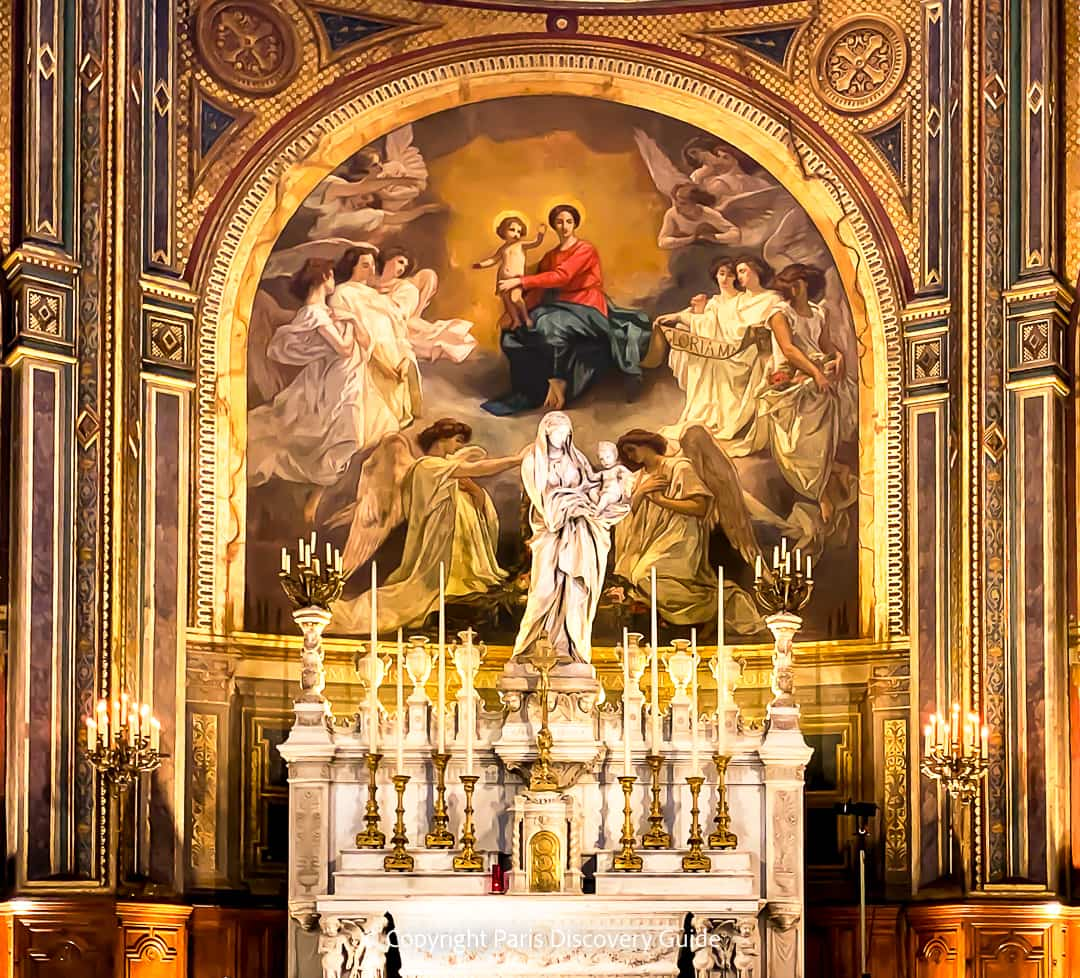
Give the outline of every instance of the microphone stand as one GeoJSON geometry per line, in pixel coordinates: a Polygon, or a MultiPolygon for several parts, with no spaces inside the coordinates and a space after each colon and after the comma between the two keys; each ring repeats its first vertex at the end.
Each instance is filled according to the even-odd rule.
{"type": "Polygon", "coordinates": [[[859,888],[859,932],[860,954],[860,978],[872,978],[867,966],[867,937],[866,920],[867,898],[867,847],[869,832],[869,819],[876,814],[877,806],[872,803],[854,803],[850,801],[834,805],[834,811],[839,815],[854,816],[856,821],[855,828],[855,836],[858,864],[859,888]]]}

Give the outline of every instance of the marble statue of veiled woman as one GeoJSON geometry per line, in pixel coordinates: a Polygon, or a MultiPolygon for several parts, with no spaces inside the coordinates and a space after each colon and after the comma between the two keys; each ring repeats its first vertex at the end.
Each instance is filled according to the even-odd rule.
{"type": "Polygon", "coordinates": [[[536,641],[546,637],[559,657],[585,663],[590,662],[592,626],[603,584],[611,541],[612,520],[599,515],[590,494],[600,482],[586,456],[574,445],[572,422],[566,414],[556,411],[545,414],[539,424],[535,443],[521,464],[522,482],[530,504],[532,562],[528,600],[515,643],[514,656],[527,653],[536,641]]]}

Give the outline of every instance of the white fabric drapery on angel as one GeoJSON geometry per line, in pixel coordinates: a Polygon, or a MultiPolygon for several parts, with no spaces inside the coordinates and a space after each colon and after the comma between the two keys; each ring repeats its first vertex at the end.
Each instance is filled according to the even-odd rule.
{"type": "Polygon", "coordinates": [[[336,350],[324,335],[324,330],[345,335],[324,304],[303,304],[291,322],[278,328],[268,346],[267,356],[277,362],[302,368],[292,381],[269,402],[248,412],[247,485],[258,486],[273,478],[314,486],[328,486],[337,481],[353,456],[398,427],[383,406],[367,397],[367,354],[356,337],[346,354],[336,350]]]}

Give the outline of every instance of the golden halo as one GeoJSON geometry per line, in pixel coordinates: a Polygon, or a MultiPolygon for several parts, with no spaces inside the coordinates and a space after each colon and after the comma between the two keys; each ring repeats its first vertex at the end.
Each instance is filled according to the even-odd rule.
{"type": "Polygon", "coordinates": [[[583,203],[575,196],[571,195],[564,195],[550,198],[545,204],[543,210],[544,216],[543,220],[547,222],[547,216],[554,207],[560,205],[568,205],[572,206],[579,212],[580,216],[579,227],[585,224],[587,220],[587,209],[583,203]]]}
{"type": "Polygon", "coordinates": [[[529,223],[524,214],[520,211],[511,209],[507,209],[500,212],[495,216],[492,227],[496,234],[501,223],[508,218],[514,218],[522,222],[523,226],[528,229],[529,223]]]}

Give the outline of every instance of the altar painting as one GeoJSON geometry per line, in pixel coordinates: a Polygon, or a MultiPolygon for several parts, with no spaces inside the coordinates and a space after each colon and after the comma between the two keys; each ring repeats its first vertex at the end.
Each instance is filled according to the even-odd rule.
{"type": "Polygon", "coordinates": [[[439,564],[445,567],[449,627],[473,625],[489,644],[513,645],[525,609],[535,537],[521,472],[545,413],[563,411],[597,484],[625,487],[630,511],[613,525],[592,640],[612,645],[625,629],[647,631],[650,572],[655,566],[662,629],[716,639],[717,566],[724,566],[726,639],[755,642],[766,636],[750,595],[757,556],[768,562],[782,539],[812,559],[819,585],[803,632],[809,638],[851,638],[858,630],[858,409],[861,348],[837,268],[818,229],[793,197],[741,148],[687,124],[641,109],[584,98],[543,96],[504,99],[451,109],[403,126],[355,153],[315,188],[286,226],[266,262],[251,314],[248,344],[246,630],[290,633],[286,602],[270,575],[282,548],[313,532],[342,550],[346,582],[331,631],[368,635],[372,565],[377,566],[379,630],[421,631],[437,607],[439,564]]]}

